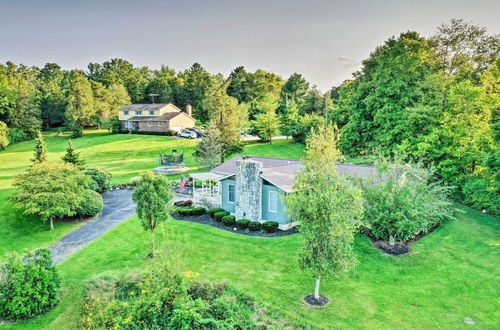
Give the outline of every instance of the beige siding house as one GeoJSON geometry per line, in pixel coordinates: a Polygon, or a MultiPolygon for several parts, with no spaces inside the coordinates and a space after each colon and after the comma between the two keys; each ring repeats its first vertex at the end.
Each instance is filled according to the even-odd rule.
{"type": "Polygon", "coordinates": [[[160,131],[173,130],[178,132],[186,128],[195,127],[195,120],[192,116],[192,109],[190,105],[187,106],[185,111],[183,111],[174,105],[169,103],[170,104],[130,104],[118,109],[119,119],[121,123],[121,127],[126,129],[144,131],[160,131]]]}

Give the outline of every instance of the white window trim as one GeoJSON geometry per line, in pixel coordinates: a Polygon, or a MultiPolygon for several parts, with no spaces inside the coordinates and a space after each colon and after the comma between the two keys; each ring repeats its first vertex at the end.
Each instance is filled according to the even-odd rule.
{"type": "Polygon", "coordinates": [[[235,188],[235,184],[228,184],[228,197],[227,199],[229,204],[234,204],[235,202],[236,192],[235,188]],[[232,202],[230,199],[230,191],[229,187],[232,186],[233,186],[233,195],[234,199],[232,202]]]}
{"type": "Polygon", "coordinates": [[[142,115],[142,111],[135,111],[135,114],[138,115],[142,115]]]}
{"type": "Polygon", "coordinates": [[[272,213],[277,213],[278,209],[278,193],[276,191],[270,190],[268,192],[268,211],[272,213]],[[275,203],[276,208],[273,210],[271,207],[271,195],[275,195],[276,197],[276,205],[275,203]]]}
{"type": "Polygon", "coordinates": [[[148,121],[147,124],[147,126],[152,126],[152,122],[150,121],[148,121]]]}
{"type": "Polygon", "coordinates": [[[155,114],[156,116],[156,112],[154,111],[149,111],[149,114],[154,116],[155,114]]]}
{"type": "Polygon", "coordinates": [[[129,111],[124,111],[124,115],[129,115],[129,111]]]}
{"type": "Polygon", "coordinates": [[[159,121],[158,124],[159,127],[162,126],[162,122],[159,121]]]}

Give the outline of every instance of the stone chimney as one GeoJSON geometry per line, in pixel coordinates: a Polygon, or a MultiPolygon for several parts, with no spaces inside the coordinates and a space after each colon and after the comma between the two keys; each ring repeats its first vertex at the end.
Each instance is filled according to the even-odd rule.
{"type": "Polygon", "coordinates": [[[186,105],[185,109],[185,113],[190,116],[192,117],[192,107],[189,103],[188,105],[186,105]]]}
{"type": "Polygon", "coordinates": [[[250,159],[250,157],[244,157],[236,161],[236,196],[235,215],[237,219],[248,219],[252,221],[261,220],[261,202],[262,180],[260,177],[263,167],[263,163],[250,159]]]}

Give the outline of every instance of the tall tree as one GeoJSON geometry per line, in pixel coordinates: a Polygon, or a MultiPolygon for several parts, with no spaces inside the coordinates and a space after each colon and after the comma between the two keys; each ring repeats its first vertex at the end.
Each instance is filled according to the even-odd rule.
{"type": "Polygon", "coordinates": [[[453,19],[449,22],[439,26],[436,33],[430,38],[435,46],[440,64],[445,70],[448,75],[457,77],[460,79],[471,79],[477,82],[479,81],[479,75],[487,69],[500,55],[500,34],[492,35],[488,34],[486,28],[478,26],[460,19],[453,19]]]}
{"type": "Polygon", "coordinates": [[[35,144],[34,157],[32,160],[33,163],[36,164],[42,163],[46,161],[47,155],[47,148],[42,134],[39,130],[35,139],[35,144]]]}
{"type": "Polygon", "coordinates": [[[151,232],[151,245],[152,249],[151,256],[154,257],[155,251],[155,246],[154,231],[160,223],[164,222],[170,217],[169,212],[170,203],[173,197],[169,180],[163,176],[150,173],[144,173],[141,177],[139,183],[133,193],[133,199],[136,204],[137,213],[142,225],[143,229],[151,232]]]}
{"type": "Polygon", "coordinates": [[[336,162],[342,159],[342,155],[335,145],[339,138],[338,131],[335,127],[322,127],[308,138],[306,151],[306,155],[301,162],[303,166],[296,177],[294,185],[294,192],[286,196],[285,201],[287,209],[293,220],[300,221],[301,242],[300,263],[301,269],[308,271],[316,278],[314,297],[318,302],[319,296],[320,281],[322,277],[338,277],[343,275],[353,268],[356,263],[356,258],[353,248],[354,234],[359,221],[363,215],[363,208],[361,191],[338,175],[336,162]]]}
{"type": "Polygon", "coordinates": [[[199,144],[197,145],[195,154],[194,154],[197,159],[204,164],[212,168],[219,164],[221,158],[222,148],[221,134],[215,122],[211,121],[208,126],[199,144]]]}
{"type": "Polygon", "coordinates": [[[72,140],[68,140],[66,151],[65,155],[61,158],[65,163],[69,163],[74,165],[78,168],[81,169],[85,166],[85,161],[80,158],[80,153],[76,152],[71,141],[72,140]]]}
{"type": "Polygon", "coordinates": [[[6,124],[4,122],[0,121],[0,150],[2,150],[6,148],[9,144],[10,142],[8,136],[8,128],[6,124]]]}
{"type": "Polygon", "coordinates": [[[278,105],[276,97],[268,93],[258,104],[259,114],[256,115],[253,124],[259,138],[264,142],[272,142],[272,137],[276,135],[279,130],[279,121],[276,112],[278,105]]]}
{"type": "Polygon", "coordinates": [[[72,70],[69,79],[68,102],[68,106],[65,114],[67,126],[74,132],[74,136],[77,137],[81,135],[82,127],[92,124],[92,119],[95,114],[95,105],[93,93],[90,83],[82,73],[76,70],[72,70]]]}
{"type": "Polygon", "coordinates": [[[64,115],[67,105],[66,95],[65,91],[67,80],[67,74],[62,70],[60,66],[54,63],[47,63],[40,71],[38,77],[39,105],[43,127],[46,129],[56,126],[60,126],[64,124],[64,115]]]}
{"type": "Polygon", "coordinates": [[[281,132],[287,137],[296,135],[298,127],[300,120],[299,113],[299,109],[295,101],[293,99],[288,102],[288,106],[286,107],[284,112],[280,116],[280,124],[281,132]]]}
{"type": "Polygon", "coordinates": [[[293,99],[298,105],[302,103],[310,88],[310,84],[301,74],[297,73],[293,73],[287,80],[284,84],[281,91],[281,97],[283,101],[289,100],[293,99]]]}
{"type": "Polygon", "coordinates": [[[227,89],[227,94],[237,99],[239,103],[247,103],[252,101],[250,93],[250,88],[249,74],[243,66],[239,66],[232,71],[229,76],[230,82],[227,89]]]}

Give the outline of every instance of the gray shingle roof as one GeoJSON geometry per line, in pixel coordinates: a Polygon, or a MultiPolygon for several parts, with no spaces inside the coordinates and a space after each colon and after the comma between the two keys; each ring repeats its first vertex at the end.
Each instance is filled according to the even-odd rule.
{"type": "Polygon", "coordinates": [[[130,104],[122,107],[117,110],[119,111],[142,111],[159,110],[170,104],[165,104],[159,103],[157,104],[130,104]]]}
{"type": "Polygon", "coordinates": [[[135,116],[128,119],[126,120],[129,121],[154,121],[152,122],[168,121],[177,116],[181,114],[181,112],[169,112],[161,116],[135,116]]]}
{"type": "MultiPolygon", "coordinates": [[[[297,160],[292,160],[275,158],[259,157],[249,157],[253,160],[258,161],[263,163],[263,169],[261,177],[266,180],[287,192],[291,192],[296,175],[301,166],[300,162],[297,160]]],[[[376,169],[372,166],[345,164],[338,164],[338,172],[340,176],[364,178],[376,174],[376,169]]],[[[242,158],[242,156],[238,156],[218,166],[211,171],[223,174],[227,176],[235,174],[236,165],[236,161],[242,158]]]]}

